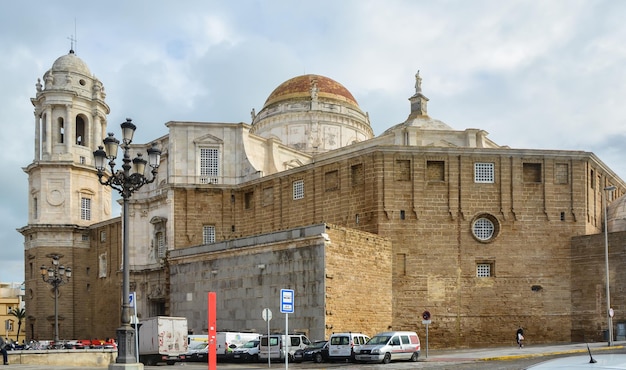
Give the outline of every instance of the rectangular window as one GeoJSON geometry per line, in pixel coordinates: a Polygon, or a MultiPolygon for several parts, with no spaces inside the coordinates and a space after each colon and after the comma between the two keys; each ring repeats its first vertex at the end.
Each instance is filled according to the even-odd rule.
{"type": "Polygon", "coordinates": [[[81,219],[84,220],[91,220],[91,199],[89,198],[81,198],[81,219]]]}
{"type": "Polygon", "coordinates": [[[475,183],[494,183],[494,163],[475,163],[474,167],[474,171],[475,183]]]}
{"type": "Polygon", "coordinates": [[[445,161],[427,161],[427,169],[426,171],[427,181],[432,182],[441,182],[445,181],[445,171],[444,173],[445,165],[445,161]]]}
{"type": "Polygon", "coordinates": [[[36,219],[38,218],[38,198],[35,197],[33,200],[33,218],[36,219]]]}
{"type": "Polygon", "coordinates": [[[305,198],[304,197],[304,180],[297,180],[293,182],[293,200],[297,200],[305,198]]]}
{"type": "Polygon", "coordinates": [[[523,163],[523,181],[526,183],[542,183],[542,169],[540,163],[523,163]]]}
{"type": "Polygon", "coordinates": [[[489,263],[478,263],[476,266],[476,276],[479,277],[491,277],[492,271],[492,265],[489,263]]]}
{"type": "Polygon", "coordinates": [[[203,244],[210,244],[215,242],[215,227],[213,226],[209,226],[205,225],[204,227],[203,225],[203,244]]]}
{"type": "Polygon", "coordinates": [[[157,257],[160,258],[164,258],[166,253],[165,239],[164,234],[163,232],[158,232],[156,233],[157,257]]]}
{"type": "Polygon", "coordinates": [[[101,231],[100,234],[100,240],[101,242],[105,242],[106,240],[106,231],[101,231]]]}
{"type": "Polygon", "coordinates": [[[219,166],[219,153],[218,149],[212,148],[200,148],[200,183],[207,184],[218,184],[219,166]]]}
{"type": "Polygon", "coordinates": [[[248,192],[244,194],[244,205],[245,209],[249,209],[253,208],[253,197],[254,193],[252,192],[248,192]]]}
{"type": "Polygon", "coordinates": [[[363,165],[361,164],[357,164],[352,166],[351,167],[351,180],[352,186],[355,186],[363,184],[364,180],[363,165]]]}

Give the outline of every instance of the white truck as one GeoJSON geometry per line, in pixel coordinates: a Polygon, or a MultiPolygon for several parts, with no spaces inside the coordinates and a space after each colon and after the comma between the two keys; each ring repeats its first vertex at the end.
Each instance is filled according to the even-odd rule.
{"type": "Polygon", "coordinates": [[[169,365],[173,365],[177,362],[184,360],[184,356],[188,351],[188,330],[187,319],[183,317],[176,317],[156,316],[158,317],[146,318],[140,322],[138,339],[139,343],[139,361],[145,365],[153,366],[160,362],[164,362],[169,365]]]}

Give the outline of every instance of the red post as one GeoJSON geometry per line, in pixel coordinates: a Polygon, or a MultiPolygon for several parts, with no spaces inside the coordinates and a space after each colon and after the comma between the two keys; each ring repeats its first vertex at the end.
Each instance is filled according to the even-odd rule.
{"type": "Polygon", "coordinates": [[[217,368],[216,348],[217,344],[216,331],[216,292],[208,292],[208,304],[207,308],[208,316],[208,340],[209,344],[208,351],[208,370],[216,370],[217,368]]]}

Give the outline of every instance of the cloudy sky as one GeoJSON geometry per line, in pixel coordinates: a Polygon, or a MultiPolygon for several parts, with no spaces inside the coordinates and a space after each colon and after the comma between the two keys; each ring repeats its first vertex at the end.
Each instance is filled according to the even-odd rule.
{"type": "Polygon", "coordinates": [[[72,38],[76,38],[75,52],[104,84],[110,109],[109,130],[119,135],[119,124],[130,116],[138,126],[134,142],[146,142],[167,133],[164,123],[171,120],[249,122],[252,107],[258,112],[272,90],[287,79],[306,73],[325,75],[345,85],[369,115],[376,135],[393,125],[404,121],[409,113],[409,97],[414,93],[415,73],[421,70],[423,93],[430,98],[429,115],[457,129],[484,128],[496,143],[517,148],[583,150],[593,152],[622,178],[626,178],[626,2],[596,0],[506,1],[332,0],[142,1],[120,0],[101,1],[35,0],[3,2],[0,20],[0,123],[3,133],[0,216],[0,282],[23,282],[23,241],[17,229],[27,224],[27,176],[21,169],[33,161],[34,121],[30,98],[35,96],[35,84],[59,57],[69,52],[72,38]]]}

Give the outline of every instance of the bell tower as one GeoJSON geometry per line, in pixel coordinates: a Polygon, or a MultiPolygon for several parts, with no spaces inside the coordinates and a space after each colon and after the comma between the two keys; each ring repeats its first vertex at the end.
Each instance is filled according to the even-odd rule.
{"type": "Polygon", "coordinates": [[[36,96],[30,99],[34,107],[34,157],[32,163],[23,169],[28,176],[29,189],[28,212],[28,225],[18,230],[24,235],[26,303],[29,308],[27,320],[27,337],[52,338],[51,307],[53,301],[50,296],[49,287],[40,276],[40,267],[50,263],[50,256],[60,256],[62,264],[72,268],[74,275],[70,282],[59,289],[61,308],[59,314],[59,329],[61,338],[75,338],[80,330],[76,326],[75,311],[70,307],[79,307],[81,302],[74,302],[74,297],[79,298],[84,290],[79,290],[89,278],[85,252],[90,248],[89,227],[95,223],[111,218],[111,189],[100,185],[95,171],[93,153],[104,139],[110,109],[106,103],[103,84],[92,74],[86,64],[71,49],[68,54],[59,57],[36,84],[36,96]]]}

